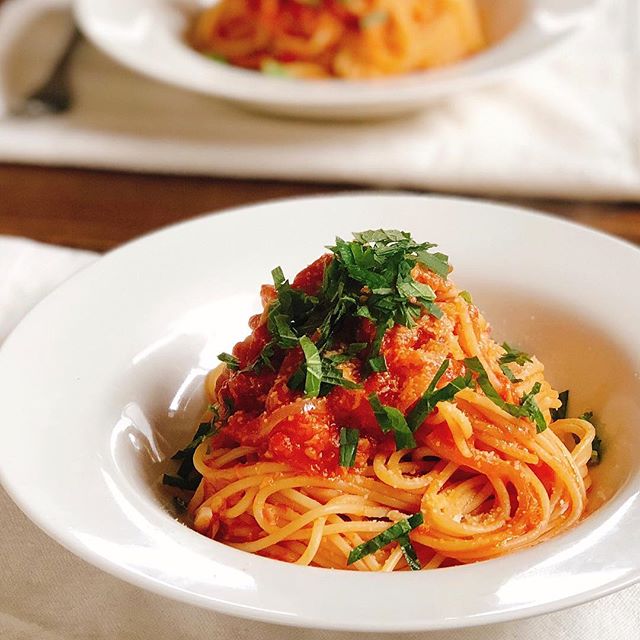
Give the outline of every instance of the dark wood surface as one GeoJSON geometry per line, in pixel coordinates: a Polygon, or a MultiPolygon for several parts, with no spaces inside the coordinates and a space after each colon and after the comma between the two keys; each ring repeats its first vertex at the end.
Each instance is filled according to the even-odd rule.
{"type": "MultiPolygon", "coordinates": [[[[218,179],[178,176],[165,176],[0,164],[0,233],[27,237],[46,242],[100,251],[105,251],[144,233],[203,213],[276,198],[353,190],[358,188],[334,185],[218,179]]],[[[504,200],[516,204],[541,210],[603,230],[640,245],[640,204],[562,202],[545,200],[504,200]]]]}

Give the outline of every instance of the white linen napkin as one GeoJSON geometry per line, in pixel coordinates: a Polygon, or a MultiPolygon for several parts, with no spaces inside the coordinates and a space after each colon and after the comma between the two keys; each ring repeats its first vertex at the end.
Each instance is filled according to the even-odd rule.
{"type": "MultiPolygon", "coordinates": [[[[157,83],[124,69],[85,43],[74,60],[73,79],[78,102],[68,115],[34,120],[0,119],[0,161],[202,175],[350,183],[471,193],[587,199],[640,200],[640,3],[636,0],[611,0],[604,3],[594,27],[547,60],[529,66],[500,84],[468,92],[435,104],[419,114],[388,121],[363,123],[312,123],[254,115],[218,101],[157,83]]],[[[38,84],[68,25],[67,0],[9,0],[0,7],[0,110],[38,84]]]]}
{"type": "MultiPolygon", "coordinates": [[[[200,640],[337,640],[348,637],[368,640],[396,637],[417,640],[637,640],[640,626],[640,585],[576,608],[532,619],[465,630],[431,633],[393,634],[357,634],[295,629],[237,619],[168,600],[118,580],[77,558],[50,539],[26,518],[0,487],[0,637],[4,640],[200,640]]],[[[95,259],[95,254],[44,245],[21,239],[0,237],[0,341],[20,318],[56,285],[95,259]]]]}

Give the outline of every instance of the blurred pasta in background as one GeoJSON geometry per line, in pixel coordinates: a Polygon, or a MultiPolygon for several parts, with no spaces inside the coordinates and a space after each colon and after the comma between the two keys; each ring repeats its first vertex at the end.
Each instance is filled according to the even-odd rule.
{"type": "Polygon", "coordinates": [[[402,74],[450,64],[481,50],[486,44],[476,0],[318,0],[312,3],[301,0],[223,0],[201,13],[194,22],[189,38],[196,49],[222,62],[277,75],[311,78],[335,77],[355,79],[402,74]]]}

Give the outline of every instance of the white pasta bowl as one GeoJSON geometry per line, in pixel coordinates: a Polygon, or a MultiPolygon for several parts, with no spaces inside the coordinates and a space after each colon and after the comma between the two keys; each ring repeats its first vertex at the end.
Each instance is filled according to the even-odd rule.
{"type": "Polygon", "coordinates": [[[317,118],[362,118],[388,116],[418,109],[437,99],[465,89],[499,79],[518,70],[523,64],[540,58],[581,30],[601,0],[478,0],[490,46],[485,51],[449,67],[376,81],[300,80],[274,77],[217,63],[192,50],[185,41],[184,34],[196,11],[213,2],[200,0],[75,0],[76,18],[83,31],[98,47],[121,63],[152,78],[201,93],[226,99],[248,107],[277,114],[317,118]]]}
{"type": "Polygon", "coordinates": [[[205,217],[152,234],[112,252],[65,283],[27,316],[0,350],[0,388],[3,394],[0,457],[0,478],[10,495],[38,526],[77,555],[120,578],[177,600],[240,616],[293,625],[351,630],[400,631],[461,627],[530,616],[581,603],[629,585],[640,578],[640,309],[635,280],[640,270],[640,250],[612,237],[544,215],[473,201],[388,194],[287,200],[205,217]],[[351,231],[382,227],[404,228],[420,240],[436,242],[451,257],[456,284],[469,290],[494,327],[494,335],[539,355],[555,388],[571,388],[571,414],[593,408],[598,417],[605,448],[602,464],[595,469],[591,503],[599,507],[572,530],[532,548],[486,562],[431,571],[373,574],[296,566],[242,552],[199,535],[176,520],[160,480],[167,459],[190,439],[204,406],[203,377],[217,362],[216,356],[247,334],[247,319],[259,306],[259,286],[277,264],[290,274],[312,261],[337,235],[348,237],[351,231]]]}

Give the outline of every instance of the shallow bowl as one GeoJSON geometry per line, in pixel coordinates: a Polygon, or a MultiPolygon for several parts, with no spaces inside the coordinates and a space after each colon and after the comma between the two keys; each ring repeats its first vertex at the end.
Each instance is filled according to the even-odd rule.
{"type": "Polygon", "coordinates": [[[124,65],[155,79],[187,89],[232,101],[249,108],[281,115],[326,119],[353,119],[391,116],[413,111],[445,96],[498,79],[515,72],[525,63],[539,59],[582,29],[601,0],[478,0],[490,46],[484,51],[459,63],[444,68],[374,81],[300,80],[275,77],[218,63],[192,50],[185,41],[185,33],[195,13],[212,2],[193,0],[75,0],[75,12],[78,23],[87,37],[105,52],[124,65]]]}
{"type": "Polygon", "coordinates": [[[172,598],[234,615],[299,626],[378,631],[424,630],[484,624],[548,612],[604,595],[640,579],[640,332],[640,298],[635,294],[640,250],[621,241],[549,216],[477,201],[388,194],[328,197],[282,201],[204,217],[159,231],[112,252],[62,285],[27,316],[0,349],[0,388],[2,392],[0,479],[14,500],[48,534],[82,558],[127,581],[172,598]],[[324,246],[352,231],[381,227],[405,228],[422,241],[437,242],[455,267],[453,278],[460,287],[468,289],[493,326],[495,337],[537,354],[546,365],[547,376],[557,389],[572,389],[570,413],[595,410],[605,445],[603,463],[595,469],[591,503],[598,508],[571,531],[528,550],[477,564],[421,572],[369,574],[295,566],[245,553],[205,538],[178,522],[159,480],[171,454],[190,439],[205,404],[202,378],[217,362],[217,356],[247,334],[247,318],[259,308],[259,286],[277,264],[291,275],[322,253],[324,246]]]}

